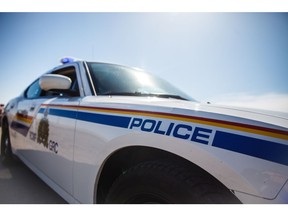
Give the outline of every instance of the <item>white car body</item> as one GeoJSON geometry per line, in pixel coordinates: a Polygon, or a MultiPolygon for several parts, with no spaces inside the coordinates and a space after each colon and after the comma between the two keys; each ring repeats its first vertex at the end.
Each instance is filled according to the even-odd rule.
{"type": "Polygon", "coordinates": [[[220,182],[228,189],[243,203],[288,203],[288,121],[287,114],[273,113],[265,113],[253,110],[244,110],[170,98],[108,95],[95,95],[95,87],[91,86],[91,76],[85,62],[79,61],[61,65],[47,73],[69,67],[74,67],[77,75],[80,95],[75,97],[47,97],[25,98],[25,93],[9,102],[5,109],[3,121],[8,121],[12,151],[17,156],[52,188],[70,203],[103,203],[100,192],[106,180],[105,176],[114,163],[124,163],[125,155],[124,151],[138,152],[137,148],[160,151],[186,161],[203,169],[220,182]],[[119,152],[121,156],[115,157],[119,152]]]}

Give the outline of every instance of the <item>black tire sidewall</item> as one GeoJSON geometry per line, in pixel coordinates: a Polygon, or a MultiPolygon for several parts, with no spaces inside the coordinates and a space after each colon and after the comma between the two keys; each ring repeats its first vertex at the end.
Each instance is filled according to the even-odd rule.
{"type": "MultiPolygon", "coordinates": [[[[108,202],[117,203],[141,203],[140,198],[144,196],[148,196],[158,198],[160,203],[175,203],[178,201],[175,198],[179,200],[179,196],[183,202],[185,196],[182,189],[178,188],[175,188],[176,183],[174,179],[167,175],[160,173],[155,170],[145,171],[142,169],[134,170],[127,174],[122,176],[115,184],[112,189],[108,198],[108,202]]],[[[145,201],[148,202],[148,200],[145,201]]]]}
{"type": "Polygon", "coordinates": [[[117,203],[121,204],[128,203],[160,203],[189,204],[193,203],[196,204],[207,203],[211,204],[218,203],[230,203],[226,200],[231,198],[229,193],[220,186],[213,180],[210,179],[206,174],[200,173],[194,173],[190,170],[182,167],[164,162],[145,162],[130,169],[119,177],[112,186],[106,200],[106,203],[117,203]]]}
{"type": "Polygon", "coordinates": [[[4,122],[1,129],[2,129],[1,142],[1,157],[2,155],[3,159],[10,158],[12,157],[12,152],[10,138],[9,131],[9,127],[7,123],[5,122],[4,122]],[[8,139],[8,146],[6,146],[5,141],[6,143],[6,139],[8,139]]]}

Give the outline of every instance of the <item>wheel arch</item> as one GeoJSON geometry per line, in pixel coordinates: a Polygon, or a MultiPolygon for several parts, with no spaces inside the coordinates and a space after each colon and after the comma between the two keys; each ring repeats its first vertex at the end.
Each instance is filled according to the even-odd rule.
{"type": "MultiPolygon", "coordinates": [[[[206,171],[190,161],[180,156],[170,152],[160,149],[152,147],[142,146],[128,146],[120,149],[112,153],[107,159],[103,165],[96,183],[95,181],[94,196],[94,203],[104,203],[109,190],[116,178],[124,171],[133,166],[142,162],[156,160],[165,160],[185,166],[190,169],[196,170],[200,172],[204,172],[207,173],[206,171]]],[[[228,190],[229,189],[209,173],[207,174],[212,178],[218,182],[228,190]]]]}

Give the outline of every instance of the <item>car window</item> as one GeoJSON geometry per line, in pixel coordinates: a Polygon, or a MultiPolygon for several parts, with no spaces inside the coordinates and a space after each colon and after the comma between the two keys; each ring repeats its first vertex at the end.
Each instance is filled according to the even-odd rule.
{"type": "MultiPolygon", "coordinates": [[[[64,93],[60,93],[56,91],[50,90],[52,91],[46,91],[42,90],[39,84],[39,79],[38,79],[32,83],[27,89],[24,94],[26,98],[31,99],[33,99],[41,97],[58,97],[65,96],[67,95],[63,92],[64,93]]],[[[68,68],[61,69],[53,72],[52,74],[58,74],[66,76],[70,78],[72,82],[71,85],[70,90],[74,91],[73,92],[73,96],[80,96],[79,89],[79,87],[77,79],[76,71],[74,67],[66,67],[68,68]]],[[[67,94],[70,96],[71,96],[71,94],[67,94]]]]}
{"type": "Polygon", "coordinates": [[[143,71],[133,68],[117,65],[100,63],[96,63],[88,62],[88,66],[97,95],[115,95],[146,96],[171,97],[188,100],[195,101],[192,98],[176,88],[164,80],[143,71]]]}
{"type": "Polygon", "coordinates": [[[38,79],[30,85],[26,91],[25,96],[27,97],[25,98],[31,99],[38,98],[41,94],[42,90],[39,84],[39,79],[38,79]]]}

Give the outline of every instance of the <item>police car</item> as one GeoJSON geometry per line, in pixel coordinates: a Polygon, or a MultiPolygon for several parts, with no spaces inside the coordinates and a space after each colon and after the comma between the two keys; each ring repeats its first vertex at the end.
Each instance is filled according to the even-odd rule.
{"type": "Polygon", "coordinates": [[[138,69],[112,64],[92,62],[62,58],[62,64],[37,79],[18,97],[12,100],[6,105],[2,123],[1,154],[5,160],[13,155],[19,158],[54,190],[70,203],[288,203],[288,117],[280,113],[270,114],[253,111],[198,103],[165,81],[138,69]]]}

